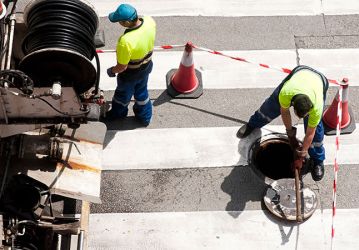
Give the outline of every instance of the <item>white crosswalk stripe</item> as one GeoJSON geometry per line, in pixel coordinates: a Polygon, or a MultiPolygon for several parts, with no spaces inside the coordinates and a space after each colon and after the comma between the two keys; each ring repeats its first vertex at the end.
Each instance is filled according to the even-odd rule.
{"type": "MultiPolygon", "coordinates": [[[[207,16],[270,16],[293,15],[298,15],[345,14],[359,14],[359,3],[355,0],[337,1],[339,0],[294,0],[290,1],[284,0],[267,0],[257,1],[253,0],[239,1],[231,1],[227,0],[221,1],[211,0],[203,1],[181,0],[162,1],[150,0],[145,1],[137,0],[131,0],[126,2],[134,5],[140,13],[153,16],[200,16],[198,15],[207,16]]],[[[119,1],[111,0],[103,0],[100,2],[96,0],[87,0],[93,4],[98,11],[100,16],[106,16],[117,7],[119,1]]]]}
{"type": "MultiPolygon", "coordinates": [[[[103,161],[103,170],[109,170],[142,169],[168,169],[174,166],[177,168],[186,168],[190,167],[203,168],[223,166],[235,166],[248,164],[248,155],[246,154],[253,143],[259,138],[272,133],[285,133],[284,126],[268,126],[255,132],[248,137],[242,140],[238,139],[235,135],[239,127],[209,128],[181,128],[122,131],[108,131],[108,137],[112,138],[110,142],[104,150],[103,161]],[[118,146],[122,144],[127,145],[126,149],[118,146]]],[[[339,164],[355,164],[359,162],[359,155],[352,154],[353,150],[359,147],[359,133],[356,129],[353,134],[341,136],[341,156],[339,160],[339,164]]],[[[326,147],[327,164],[333,164],[335,155],[335,137],[325,137],[324,143],[326,147]]],[[[303,138],[304,134],[302,126],[298,127],[298,138],[303,138]]]]}
{"type": "MultiPolygon", "coordinates": [[[[254,201],[251,209],[244,208],[231,211],[225,208],[219,211],[212,208],[189,211],[175,204],[170,208],[163,207],[158,211],[143,207],[147,204],[144,200],[154,195],[154,203],[161,203],[161,193],[166,185],[157,188],[156,179],[151,177],[169,172],[191,169],[202,171],[248,165],[248,150],[258,137],[275,132],[284,133],[284,127],[280,125],[269,125],[255,132],[245,139],[240,140],[235,136],[239,126],[215,126],[199,127],[193,126],[173,128],[163,124],[158,128],[137,128],[126,130],[108,129],[105,146],[103,153],[103,171],[108,175],[122,175],[126,177],[132,173],[140,179],[142,174],[148,173],[152,181],[138,187],[133,187],[133,193],[125,195],[124,204],[134,206],[124,211],[115,207],[120,198],[115,196],[128,191],[130,184],[102,181],[104,209],[100,205],[90,217],[89,249],[329,249],[331,242],[330,234],[332,213],[331,204],[322,205],[304,224],[293,224],[278,220],[260,206],[259,198],[254,201]],[[107,194],[107,189],[114,188],[114,197],[107,194]],[[153,186],[156,194],[147,191],[153,186]]],[[[281,0],[245,1],[192,1],[184,0],[162,1],[151,0],[147,1],[132,0],[127,2],[136,6],[139,13],[159,17],[186,16],[255,17],[342,15],[359,14],[359,1],[318,0],[292,1],[281,0]]],[[[338,49],[288,49],[254,50],[224,50],[223,53],[244,58],[253,62],[269,64],[274,67],[294,68],[298,63],[318,67],[330,79],[341,80],[342,77],[349,77],[350,86],[359,87],[359,49],[355,48],[338,49]]],[[[194,64],[202,74],[205,90],[264,90],[276,87],[284,77],[283,73],[201,51],[194,50],[194,64]]],[[[356,234],[359,230],[359,210],[357,206],[346,210],[344,205],[337,210],[336,225],[336,245],[338,249],[357,249],[356,234]]],[[[173,68],[178,68],[183,51],[155,51],[153,56],[154,68],[149,80],[149,90],[166,92],[166,73],[173,68]]],[[[357,128],[353,134],[341,136],[339,165],[354,166],[359,164],[359,156],[356,152],[359,145],[359,132],[357,128]]],[[[115,80],[106,76],[106,69],[114,64],[115,53],[99,53],[101,64],[101,77],[100,88],[106,91],[113,91],[115,87],[115,80]]],[[[327,175],[330,175],[335,155],[335,137],[325,137],[327,175]]],[[[100,16],[105,17],[116,8],[119,2],[111,0],[98,1],[88,0],[95,6],[100,16]]],[[[322,195],[330,196],[331,189],[320,183],[310,184],[322,195]]],[[[233,202],[242,197],[235,198],[227,193],[224,201],[221,195],[217,195],[223,204],[233,202]]],[[[176,188],[172,203],[181,198],[181,194],[176,188]]],[[[298,127],[298,138],[303,138],[303,126],[298,127]]],[[[153,116],[170,115],[156,113],[156,108],[153,116]]],[[[166,183],[169,179],[157,179],[166,183]]],[[[175,114],[180,121],[180,114],[175,114]]]]}
{"type": "MultiPolygon", "coordinates": [[[[331,243],[328,230],[331,220],[331,210],[318,211],[317,210],[311,218],[300,226],[284,225],[267,218],[271,216],[267,211],[254,211],[234,212],[231,217],[227,212],[218,211],[208,212],[148,213],[95,214],[91,218],[90,237],[93,249],[226,249],[230,250],[245,249],[328,249],[331,243]]],[[[338,249],[354,249],[358,246],[355,240],[359,227],[359,209],[343,210],[338,211],[337,217],[338,221],[337,228],[338,232],[344,232],[348,234],[339,234],[337,238],[338,249]]]]}
{"type": "MultiPolygon", "coordinates": [[[[193,54],[195,67],[202,73],[204,88],[209,89],[255,88],[272,88],[284,78],[285,74],[272,69],[262,68],[256,65],[238,61],[201,51],[194,51],[193,54]],[[219,72],[217,65],[221,65],[223,69],[219,72]]],[[[328,78],[340,81],[344,77],[350,76],[349,81],[350,86],[359,86],[359,49],[314,50],[302,49],[298,51],[301,64],[310,65],[315,68],[318,67],[328,78]]],[[[275,68],[283,67],[292,68],[297,65],[296,59],[297,55],[295,50],[285,50],[255,51],[224,51],[225,54],[240,57],[252,62],[268,64],[275,68]],[[271,61],[276,63],[274,65],[270,65],[271,61]]],[[[178,68],[183,52],[173,51],[156,51],[153,56],[154,68],[149,80],[149,89],[166,89],[166,81],[165,77],[168,71],[174,68],[178,68]]],[[[114,53],[104,53],[99,55],[102,67],[101,74],[101,89],[106,90],[114,90],[114,85],[113,78],[109,78],[106,73],[106,69],[113,65],[116,57],[114,53]]]]}

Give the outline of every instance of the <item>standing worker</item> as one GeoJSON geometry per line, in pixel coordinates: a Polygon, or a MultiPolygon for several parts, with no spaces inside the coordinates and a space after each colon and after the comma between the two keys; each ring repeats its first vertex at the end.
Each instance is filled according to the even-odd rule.
{"type": "Polygon", "coordinates": [[[112,109],[105,114],[108,119],[113,119],[126,117],[128,113],[128,106],[131,100],[134,95],[135,102],[133,109],[135,116],[139,122],[145,126],[149,125],[152,115],[152,105],[148,93],[147,84],[149,75],[152,70],[153,64],[151,59],[153,51],[156,32],[156,24],[152,17],[146,16],[139,18],[136,9],[132,6],[128,4],[121,4],[115,11],[109,14],[109,20],[114,23],[117,22],[126,29],[123,34],[118,39],[116,50],[117,64],[107,70],[107,74],[111,77],[117,76],[117,86],[112,101],[112,109]]]}
{"type": "Polygon", "coordinates": [[[323,145],[324,131],[322,120],[323,109],[329,84],[325,76],[317,71],[307,66],[302,65],[294,68],[292,71],[281,83],[265,101],[261,106],[250,118],[249,122],[241,127],[237,133],[237,137],[242,138],[246,137],[256,128],[260,128],[271,122],[274,119],[281,115],[290,142],[296,140],[295,135],[296,130],[292,126],[291,114],[289,108],[293,106],[295,115],[304,119],[305,138],[304,136],[302,147],[296,150],[297,156],[303,158],[309,153],[311,158],[312,166],[311,172],[313,180],[320,181],[324,175],[324,170],[325,150],[323,145]]]}

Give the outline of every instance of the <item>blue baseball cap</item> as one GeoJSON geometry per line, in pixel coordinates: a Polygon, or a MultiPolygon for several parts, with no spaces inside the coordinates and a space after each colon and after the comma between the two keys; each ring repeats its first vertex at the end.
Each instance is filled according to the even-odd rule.
{"type": "Polygon", "coordinates": [[[137,17],[137,13],[136,9],[132,6],[128,4],[121,4],[116,10],[115,12],[110,13],[108,17],[111,22],[128,21],[132,21],[136,19],[137,17]]]}

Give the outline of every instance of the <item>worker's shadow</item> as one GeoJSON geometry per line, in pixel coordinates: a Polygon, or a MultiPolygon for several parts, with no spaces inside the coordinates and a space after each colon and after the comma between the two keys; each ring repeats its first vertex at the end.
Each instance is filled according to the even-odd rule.
{"type": "Polygon", "coordinates": [[[298,249],[299,236],[300,230],[300,224],[294,221],[287,221],[283,219],[276,217],[272,214],[269,211],[265,206],[263,201],[262,203],[262,209],[264,213],[264,214],[269,221],[275,224],[277,224],[279,232],[281,236],[281,241],[282,239],[281,245],[284,245],[291,241],[291,237],[295,237],[296,245],[295,249],[298,249]],[[296,231],[296,235],[295,236],[291,235],[296,231]],[[296,229],[296,230],[293,229],[297,228],[296,229]]]}
{"type": "Polygon", "coordinates": [[[226,206],[226,210],[233,218],[237,218],[245,209],[250,209],[254,208],[255,204],[259,202],[263,199],[263,195],[267,187],[267,185],[264,180],[264,176],[257,175],[253,170],[253,166],[251,165],[249,157],[251,144],[253,143],[254,138],[260,137],[260,130],[255,130],[251,135],[246,138],[239,140],[238,149],[240,157],[239,161],[237,166],[233,168],[229,175],[225,177],[221,185],[221,189],[226,193],[230,195],[231,199],[226,206]]]}
{"type": "Polygon", "coordinates": [[[294,230],[297,226],[296,243],[298,243],[299,233],[299,226],[294,222],[286,221],[282,219],[278,218],[271,214],[264,204],[263,198],[269,186],[268,181],[266,178],[255,166],[252,159],[253,155],[252,149],[257,141],[262,135],[260,130],[254,130],[250,136],[239,140],[238,149],[240,157],[238,162],[238,166],[234,167],[230,174],[224,178],[221,188],[224,192],[230,195],[231,199],[226,206],[226,210],[231,217],[238,218],[243,211],[246,210],[258,209],[258,202],[260,203],[260,207],[267,218],[273,223],[278,225],[278,229],[282,240],[281,245],[284,245],[289,242],[294,230]]]}
{"type": "Polygon", "coordinates": [[[164,91],[154,100],[153,105],[154,107],[159,106],[165,103],[169,102],[174,98],[172,97],[168,94],[166,90],[164,91]]]}

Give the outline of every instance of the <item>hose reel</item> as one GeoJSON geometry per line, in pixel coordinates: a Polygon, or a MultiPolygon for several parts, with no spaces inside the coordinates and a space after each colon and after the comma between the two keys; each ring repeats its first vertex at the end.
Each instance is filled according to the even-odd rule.
{"type": "Polygon", "coordinates": [[[91,62],[95,55],[97,60],[94,38],[99,22],[95,10],[86,2],[78,0],[34,0],[27,5],[24,12],[24,20],[27,27],[28,31],[22,43],[22,49],[25,55],[19,64],[19,68],[32,78],[35,87],[51,87],[55,83],[60,82],[62,87],[73,87],[78,95],[98,84],[98,73],[91,62]]]}

